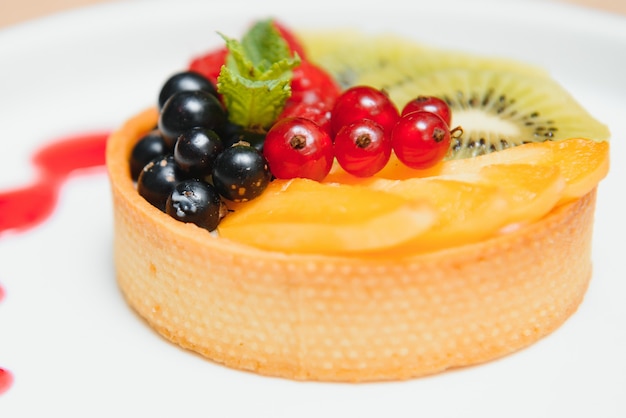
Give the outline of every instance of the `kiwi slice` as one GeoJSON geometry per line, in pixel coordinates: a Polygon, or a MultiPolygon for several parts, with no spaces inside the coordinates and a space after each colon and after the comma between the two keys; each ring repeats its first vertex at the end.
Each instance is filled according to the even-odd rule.
{"type": "Polygon", "coordinates": [[[377,86],[387,91],[394,102],[400,106],[418,95],[432,95],[440,97],[448,103],[452,110],[451,128],[461,126],[462,133],[455,136],[447,159],[476,156],[531,142],[556,141],[573,137],[582,137],[598,140],[608,140],[609,129],[594,118],[561,86],[552,79],[513,72],[470,69],[437,71],[390,85],[379,81],[377,86]]]}
{"type": "Polygon", "coordinates": [[[475,55],[458,51],[437,49],[392,34],[378,35],[368,35],[355,31],[346,30],[342,31],[317,33],[313,32],[300,34],[309,57],[332,74],[344,88],[357,84],[363,84],[365,80],[381,80],[383,73],[388,83],[392,84],[427,73],[444,69],[466,68],[471,69],[497,69],[539,76],[549,76],[543,68],[509,59],[475,55]]]}
{"type": "Polygon", "coordinates": [[[355,31],[302,36],[310,58],[326,69],[345,87],[360,84],[371,85],[385,90],[400,109],[410,100],[420,95],[433,95],[445,99],[451,107],[453,116],[451,129],[460,126],[462,133],[456,132],[447,159],[472,157],[531,142],[555,141],[575,137],[583,137],[600,141],[609,139],[609,129],[597,120],[542,68],[512,60],[475,55],[456,51],[438,50],[392,35],[366,35],[355,31]]]}

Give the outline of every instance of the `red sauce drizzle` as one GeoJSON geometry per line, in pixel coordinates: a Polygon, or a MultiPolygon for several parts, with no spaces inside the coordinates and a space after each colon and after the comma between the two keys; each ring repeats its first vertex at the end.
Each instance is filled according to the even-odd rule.
{"type": "Polygon", "coordinates": [[[57,140],[35,152],[32,161],[38,171],[36,181],[25,187],[4,192],[0,192],[0,235],[6,230],[23,230],[36,226],[46,219],[53,211],[58,199],[59,189],[68,176],[75,170],[103,166],[105,162],[105,150],[108,133],[101,132],[75,136],[57,140]]]}
{"type": "Polygon", "coordinates": [[[9,371],[2,368],[0,368],[0,395],[1,395],[8,390],[11,386],[13,382],[13,376],[9,371]]]}
{"type": "MultiPolygon", "coordinates": [[[[9,389],[12,384],[13,380],[13,375],[7,370],[1,367],[0,368],[0,396],[9,389]]],[[[0,285],[0,302],[2,302],[5,296],[4,288],[0,285]]]]}
{"type": "MultiPolygon", "coordinates": [[[[53,211],[57,202],[60,188],[69,175],[76,170],[99,167],[104,166],[106,142],[109,133],[104,132],[73,136],[57,140],[36,151],[33,155],[32,161],[37,169],[36,181],[26,187],[0,192],[0,237],[4,231],[12,230],[23,231],[39,224],[45,220],[53,211]]],[[[14,379],[12,373],[4,368],[0,367],[0,395],[10,389],[14,379]]],[[[5,298],[4,288],[0,286],[0,303],[5,298]]]]}

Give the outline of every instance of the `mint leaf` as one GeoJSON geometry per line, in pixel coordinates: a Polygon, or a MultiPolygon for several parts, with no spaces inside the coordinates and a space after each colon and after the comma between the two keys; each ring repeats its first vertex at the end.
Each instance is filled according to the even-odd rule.
{"type": "Polygon", "coordinates": [[[292,55],[287,44],[269,19],[257,23],[246,33],[240,42],[222,35],[226,43],[229,53],[226,64],[222,69],[218,78],[217,89],[222,96],[231,122],[252,130],[268,130],[277,118],[291,94],[292,69],[300,64],[300,57],[292,55]]]}

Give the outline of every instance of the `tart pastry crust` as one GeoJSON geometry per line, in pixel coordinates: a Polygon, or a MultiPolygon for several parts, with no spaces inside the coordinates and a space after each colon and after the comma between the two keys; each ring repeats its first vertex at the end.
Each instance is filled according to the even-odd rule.
{"type": "Polygon", "coordinates": [[[287,254],[260,250],[209,234],[206,230],[174,220],[149,204],[137,193],[129,172],[129,155],[136,139],[154,127],[158,112],[151,108],[129,120],[108,142],[107,157],[114,207],[114,260],[119,287],[130,306],[167,340],[230,367],[298,380],[343,381],[366,381],[406,379],[489,361],[522,349],[554,331],[577,309],[585,294],[591,275],[591,246],[596,190],[576,201],[557,208],[540,221],[479,243],[396,259],[287,254]]]}

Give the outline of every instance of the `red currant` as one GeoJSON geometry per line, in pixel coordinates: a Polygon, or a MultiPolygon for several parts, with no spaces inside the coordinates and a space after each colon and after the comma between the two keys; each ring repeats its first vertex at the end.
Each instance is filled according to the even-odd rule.
{"type": "Polygon", "coordinates": [[[415,111],[426,111],[438,114],[449,126],[451,123],[451,110],[448,104],[441,98],[434,96],[419,96],[405,104],[401,112],[402,116],[415,111]]]}
{"type": "Polygon", "coordinates": [[[423,111],[419,111],[409,113],[401,117],[394,128],[391,135],[392,148],[399,159],[406,165],[415,169],[424,169],[433,166],[445,156],[450,146],[451,138],[451,134],[447,123],[440,117],[434,113],[423,111]]]}
{"type": "Polygon", "coordinates": [[[298,117],[280,119],[268,132],[266,136],[263,151],[269,165],[271,173],[278,179],[287,179],[299,177],[320,181],[324,179],[331,169],[334,157],[332,141],[328,133],[311,120],[298,117]]]}
{"type": "Polygon", "coordinates": [[[347,172],[359,177],[368,177],[374,175],[384,167],[389,160],[391,153],[391,140],[389,134],[377,123],[368,119],[363,119],[343,126],[334,138],[335,156],[341,167],[347,172]]]}
{"type": "Polygon", "coordinates": [[[346,90],[338,97],[332,110],[331,123],[332,132],[334,136],[340,130],[342,126],[361,119],[370,119],[381,125],[385,131],[390,132],[399,117],[399,111],[389,97],[382,91],[370,86],[355,86],[346,90]]]}
{"type": "Polygon", "coordinates": [[[331,109],[326,103],[322,102],[311,103],[287,101],[287,102],[281,114],[279,115],[278,120],[291,117],[300,117],[309,119],[316,123],[330,135],[331,134],[330,127],[331,109]]]}

